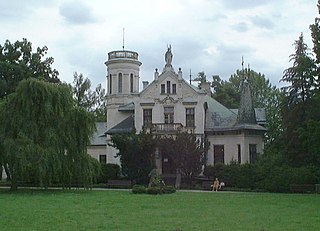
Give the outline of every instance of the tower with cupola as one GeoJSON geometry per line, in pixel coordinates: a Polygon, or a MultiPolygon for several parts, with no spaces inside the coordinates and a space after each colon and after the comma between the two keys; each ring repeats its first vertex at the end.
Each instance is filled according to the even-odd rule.
{"type": "MultiPolygon", "coordinates": [[[[113,51],[108,53],[108,60],[104,63],[107,67],[106,85],[107,99],[107,130],[111,129],[127,118],[134,115],[134,111],[133,98],[138,95],[139,91],[139,75],[140,67],[142,63],[138,60],[138,53],[133,51],[123,50],[119,50],[117,51],[113,51]]],[[[113,152],[115,150],[112,150],[107,147],[107,151],[113,152]]],[[[110,140],[110,135],[107,135],[107,141],[110,140]]],[[[114,160],[110,160],[111,162],[114,160]]]]}

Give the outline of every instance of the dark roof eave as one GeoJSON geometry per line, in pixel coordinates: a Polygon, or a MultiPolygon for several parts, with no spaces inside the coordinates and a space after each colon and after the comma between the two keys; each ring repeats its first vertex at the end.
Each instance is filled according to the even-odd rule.
{"type": "Polygon", "coordinates": [[[206,133],[217,132],[231,131],[248,130],[260,131],[264,133],[268,130],[267,129],[257,124],[241,124],[231,127],[221,127],[207,128],[205,131],[206,133]]]}

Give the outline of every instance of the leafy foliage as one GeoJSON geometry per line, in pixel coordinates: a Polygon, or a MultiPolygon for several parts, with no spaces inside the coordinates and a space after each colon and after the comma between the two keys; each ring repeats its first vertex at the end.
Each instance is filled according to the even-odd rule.
{"type": "Polygon", "coordinates": [[[208,142],[205,138],[199,139],[194,134],[184,133],[178,133],[174,136],[170,137],[162,137],[159,141],[161,153],[165,153],[168,158],[170,158],[169,162],[173,162],[175,169],[179,170],[185,176],[191,179],[195,175],[200,173],[202,167],[206,162],[206,155],[208,150],[208,146],[209,146],[208,142]]]}
{"type": "Polygon", "coordinates": [[[47,53],[48,49],[46,46],[37,48],[36,52],[32,53],[32,44],[24,38],[22,41],[16,41],[14,44],[7,40],[4,45],[0,45],[0,99],[14,92],[19,82],[24,79],[31,78],[43,79],[48,81],[57,83],[61,81],[57,78],[59,74],[57,70],[51,68],[51,66],[55,60],[51,57],[45,57],[47,53]]]}
{"type": "Polygon", "coordinates": [[[282,102],[282,108],[283,126],[284,130],[283,137],[286,141],[284,145],[287,156],[291,164],[298,166],[314,163],[315,160],[318,159],[317,154],[310,150],[314,145],[309,144],[306,138],[311,138],[309,135],[315,132],[311,129],[310,124],[316,125],[319,118],[315,98],[319,93],[316,86],[317,81],[314,75],[315,65],[307,50],[309,50],[303,39],[303,35],[301,34],[298,40],[295,41],[295,53],[290,56],[290,61],[293,61],[293,66],[285,70],[282,80],[288,82],[289,86],[283,88],[285,95],[282,102]]]}
{"type": "Polygon", "coordinates": [[[91,112],[95,115],[96,119],[96,121],[106,121],[106,95],[105,90],[100,83],[93,92],[91,89],[91,82],[88,78],[84,78],[83,74],[78,74],[76,71],[74,74],[74,78],[73,85],[71,85],[73,96],[78,106],[82,107],[89,112],[91,112]]]}
{"type": "Polygon", "coordinates": [[[116,154],[120,158],[122,169],[122,173],[126,176],[131,180],[136,180],[137,183],[143,184],[147,184],[149,179],[148,175],[151,170],[155,167],[154,159],[155,145],[155,141],[151,134],[141,133],[139,134],[132,133],[128,134],[118,134],[111,137],[112,144],[111,145],[120,151],[116,154]]]}
{"type": "Polygon", "coordinates": [[[272,160],[265,158],[258,164],[253,165],[251,164],[247,164],[241,165],[236,163],[232,163],[228,165],[220,164],[213,166],[207,166],[205,169],[205,175],[211,178],[219,178],[219,180],[225,182],[227,188],[243,189],[257,191],[280,192],[290,192],[290,185],[295,184],[316,184],[319,180],[319,176],[316,168],[311,166],[295,167],[280,163],[276,163],[272,160]]]}
{"type": "Polygon", "coordinates": [[[315,66],[313,61],[310,56],[308,46],[304,43],[303,34],[301,34],[298,40],[296,40],[294,44],[295,46],[295,53],[290,56],[290,61],[293,61],[293,66],[285,70],[283,77],[281,80],[282,81],[290,83],[290,85],[284,88],[284,89],[287,94],[288,106],[290,107],[302,102],[304,102],[312,96],[312,90],[316,82],[313,74],[315,66]]]}
{"type": "Polygon", "coordinates": [[[1,103],[0,108],[0,118],[1,128],[0,132],[1,144],[3,147],[2,158],[8,165],[12,182],[12,188],[16,188],[19,181],[28,181],[33,180],[41,186],[48,186],[55,182],[62,182],[64,186],[69,186],[73,183],[87,187],[91,184],[99,170],[98,163],[89,156],[86,151],[89,142],[89,138],[95,130],[94,118],[83,109],[75,105],[68,87],[64,85],[49,83],[41,80],[29,79],[20,81],[15,93],[8,96],[6,100],[1,103]]]}
{"type": "Polygon", "coordinates": [[[142,194],[146,193],[146,187],[143,185],[134,185],[132,188],[132,193],[137,194],[142,194]]]}
{"type": "Polygon", "coordinates": [[[105,183],[110,179],[114,180],[118,178],[120,175],[120,166],[116,164],[108,163],[106,164],[101,164],[101,173],[97,181],[99,182],[97,183],[105,183]]]}

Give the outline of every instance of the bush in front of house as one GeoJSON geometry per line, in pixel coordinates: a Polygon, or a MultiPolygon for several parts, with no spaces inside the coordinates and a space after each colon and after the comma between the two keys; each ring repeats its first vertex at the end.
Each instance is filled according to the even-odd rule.
{"type": "Polygon", "coordinates": [[[132,193],[137,194],[149,194],[153,195],[164,194],[171,194],[176,192],[176,189],[172,186],[166,186],[168,185],[160,186],[154,186],[146,187],[143,185],[134,185],[132,189],[132,193]]]}
{"type": "Polygon", "coordinates": [[[137,194],[142,194],[146,193],[146,187],[143,185],[134,185],[132,188],[132,193],[137,194]]]}
{"type": "Polygon", "coordinates": [[[164,185],[166,186],[154,186],[148,187],[146,191],[148,195],[149,194],[155,195],[162,194],[171,194],[176,192],[176,189],[172,186],[168,186],[164,185]]]}
{"type": "Polygon", "coordinates": [[[166,194],[171,194],[176,192],[176,191],[175,187],[167,185],[163,187],[163,193],[166,194]]]}
{"type": "Polygon", "coordinates": [[[119,178],[120,174],[120,166],[116,164],[108,163],[106,164],[101,164],[101,173],[99,177],[98,178],[98,183],[105,183],[109,180],[114,180],[119,178]]]}
{"type": "Polygon", "coordinates": [[[275,192],[290,192],[290,185],[295,184],[316,184],[320,180],[315,167],[311,166],[293,167],[288,165],[258,164],[242,164],[232,163],[228,165],[220,164],[213,166],[206,166],[204,174],[211,179],[217,178],[221,181],[225,182],[226,186],[225,190],[243,190],[275,192]]]}

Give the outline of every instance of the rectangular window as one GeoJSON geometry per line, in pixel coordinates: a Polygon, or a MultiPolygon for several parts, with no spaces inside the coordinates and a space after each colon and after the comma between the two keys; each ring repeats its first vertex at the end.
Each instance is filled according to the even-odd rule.
{"type": "Polygon", "coordinates": [[[164,117],[165,121],[163,121],[167,124],[171,124],[174,123],[174,107],[164,107],[164,117]]]}
{"type": "Polygon", "coordinates": [[[237,145],[238,155],[238,163],[241,164],[241,145],[239,144],[237,145]]]}
{"type": "Polygon", "coordinates": [[[252,164],[256,163],[257,159],[257,145],[255,144],[249,144],[249,148],[250,162],[252,164]]]}
{"type": "Polygon", "coordinates": [[[149,126],[152,124],[152,109],[143,109],[143,125],[148,127],[149,126]]]}
{"type": "Polygon", "coordinates": [[[109,94],[112,94],[112,74],[110,74],[109,77],[109,94]]]}
{"type": "Polygon", "coordinates": [[[172,84],[172,94],[176,94],[176,84],[172,84]]]}
{"type": "Polygon", "coordinates": [[[107,163],[107,159],[106,155],[99,155],[99,162],[102,164],[106,164],[107,163]]]}
{"type": "Polygon", "coordinates": [[[132,72],[130,75],[130,91],[132,94],[133,90],[133,84],[134,80],[132,72]]]}
{"type": "Polygon", "coordinates": [[[186,127],[194,127],[195,125],[195,109],[193,108],[186,108],[186,127]]]}
{"type": "Polygon", "coordinates": [[[118,78],[118,93],[122,93],[122,73],[119,73],[118,78]]]}
{"type": "Polygon", "coordinates": [[[161,84],[161,94],[165,94],[165,84],[161,84]]]}
{"type": "Polygon", "coordinates": [[[167,81],[167,94],[170,94],[171,92],[171,86],[170,83],[171,85],[170,81],[167,81]]]}
{"type": "Polygon", "coordinates": [[[214,164],[216,164],[220,163],[224,164],[224,145],[215,145],[213,146],[214,154],[214,164]]]}

